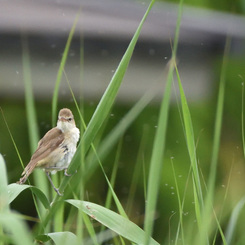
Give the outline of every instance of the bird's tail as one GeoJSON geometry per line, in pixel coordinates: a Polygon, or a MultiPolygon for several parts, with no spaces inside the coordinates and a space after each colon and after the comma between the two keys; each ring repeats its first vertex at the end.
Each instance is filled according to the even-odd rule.
{"type": "Polygon", "coordinates": [[[24,184],[29,176],[33,171],[35,167],[35,166],[34,164],[30,164],[31,162],[26,166],[26,167],[21,175],[22,176],[18,182],[16,183],[19,184],[24,184]]]}

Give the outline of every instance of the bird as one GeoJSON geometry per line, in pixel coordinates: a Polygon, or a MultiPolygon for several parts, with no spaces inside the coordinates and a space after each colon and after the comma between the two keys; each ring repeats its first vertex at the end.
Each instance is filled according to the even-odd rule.
{"type": "Polygon", "coordinates": [[[58,171],[66,170],[64,172],[65,176],[70,176],[67,172],[70,163],[76,151],[77,146],[80,136],[80,132],[75,123],[74,117],[70,109],[64,108],[59,111],[58,117],[57,126],[49,130],[38,143],[37,149],[33,154],[29,162],[22,173],[20,180],[16,183],[20,184],[24,184],[28,178],[35,168],[40,168],[44,170],[52,186],[58,195],[62,195],[59,191],[59,189],[55,187],[49,173],[54,174],[58,171]]]}

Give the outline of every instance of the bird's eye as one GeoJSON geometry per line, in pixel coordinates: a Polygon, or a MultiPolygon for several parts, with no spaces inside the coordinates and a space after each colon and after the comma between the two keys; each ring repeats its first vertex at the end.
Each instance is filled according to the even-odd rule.
{"type": "Polygon", "coordinates": [[[68,118],[68,121],[72,121],[72,118],[68,118]]]}

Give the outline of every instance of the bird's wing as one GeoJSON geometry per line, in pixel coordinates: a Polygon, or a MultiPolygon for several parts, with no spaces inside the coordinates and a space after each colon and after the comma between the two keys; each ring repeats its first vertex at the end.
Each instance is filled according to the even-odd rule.
{"type": "Polygon", "coordinates": [[[28,176],[31,173],[38,163],[40,161],[47,157],[49,154],[59,147],[59,145],[63,142],[64,138],[64,136],[61,130],[56,127],[47,132],[41,140],[39,141],[37,150],[36,150],[32,156],[30,161],[24,170],[22,174],[23,175],[27,174],[28,172],[28,176]]]}
{"type": "Polygon", "coordinates": [[[64,140],[64,136],[61,130],[56,127],[48,131],[40,141],[39,141],[37,150],[33,154],[31,159],[30,162],[34,161],[38,161],[37,162],[45,158],[46,157],[57,148],[59,147],[59,146],[63,141],[64,140]]]}

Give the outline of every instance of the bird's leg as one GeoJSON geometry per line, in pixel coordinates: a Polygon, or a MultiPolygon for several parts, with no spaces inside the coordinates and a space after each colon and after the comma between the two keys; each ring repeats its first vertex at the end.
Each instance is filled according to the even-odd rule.
{"type": "Polygon", "coordinates": [[[46,174],[53,188],[59,196],[63,196],[62,195],[59,191],[59,189],[55,187],[50,176],[49,172],[45,171],[46,174]]]}
{"type": "MultiPolygon", "coordinates": [[[[68,177],[72,176],[72,174],[68,174],[67,171],[67,167],[64,172],[64,175],[68,177]]],[[[77,173],[77,170],[74,172],[77,173]]]]}

